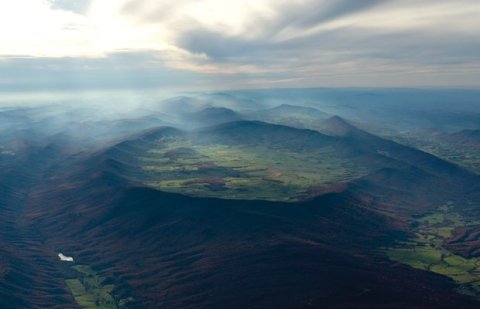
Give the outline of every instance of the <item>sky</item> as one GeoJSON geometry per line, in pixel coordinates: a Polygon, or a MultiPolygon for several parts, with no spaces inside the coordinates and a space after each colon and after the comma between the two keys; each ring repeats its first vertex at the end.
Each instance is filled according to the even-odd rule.
{"type": "Polygon", "coordinates": [[[0,91],[15,91],[65,89],[169,88],[174,89],[215,89],[297,87],[420,87],[479,88],[480,82],[480,0],[202,0],[0,0],[0,91]]]}

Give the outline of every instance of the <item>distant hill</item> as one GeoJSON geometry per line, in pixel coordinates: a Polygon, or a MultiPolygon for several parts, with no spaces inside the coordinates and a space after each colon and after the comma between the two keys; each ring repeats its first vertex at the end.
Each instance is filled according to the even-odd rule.
{"type": "Polygon", "coordinates": [[[312,119],[316,119],[316,120],[329,117],[329,114],[323,112],[315,108],[302,106],[285,104],[282,104],[276,107],[264,110],[259,111],[258,113],[265,116],[270,117],[300,117],[312,119]]]}
{"type": "Polygon", "coordinates": [[[247,114],[251,119],[290,126],[298,128],[315,128],[315,124],[331,116],[315,108],[309,107],[285,104],[283,104],[272,108],[255,111],[247,114]]]}
{"type": "Polygon", "coordinates": [[[188,113],[194,111],[198,111],[209,106],[202,100],[198,98],[191,97],[185,96],[179,96],[164,100],[153,106],[158,110],[155,111],[160,111],[172,115],[182,113],[188,113]]]}
{"type": "Polygon", "coordinates": [[[301,149],[316,147],[324,147],[326,142],[332,141],[332,138],[312,130],[298,129],[282,125],[270,124],[258,121],[234,121],[202,130],[195,136],[200,140],[211,140],[228,144],[251,144],[271,146],[275,148],[282,148],[301,149]]]}
{"type": "Polygon", "coordinates": [[[240,120],[242,119],[242,116],[236,112],[232,110],[227,108],[213,107],[208,107],[199,111],[186,113],[181,114],[181,120],[190,124],[190,125],[199,126],[211,126],[224,123],[240,120]]]}

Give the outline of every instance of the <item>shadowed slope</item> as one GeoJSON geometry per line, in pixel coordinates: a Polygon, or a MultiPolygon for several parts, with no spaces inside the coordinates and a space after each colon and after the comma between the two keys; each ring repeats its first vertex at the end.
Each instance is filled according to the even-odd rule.
{"type": "Polygon", "coordinates": [[[58,158],[59,154],[54,147],[47,146],[38,148],[34,147],[29,148],[27,152],[12,158],[8,165],[4,165],[0,173],[0,241],[2,245],[0,251],[0,308],[7,308],[78,308],[65,284],[56,253],[44,245],[44,240],[35,228],[25,222],[24,217],[26,205],[31,198],[32,190],[38,183],[42,179],[48,175],[48,170],[58,158]]]}
{"type": "Polygon", "coordinates": [[[372,210],[368,202],[357,198],[347,192],[327,195],[308,202],[291,204],[256,201],[228,201],[216,199],[193,198],[146,189],[113,186],[108,182],[101,188],[89,189],[77,196],[77,191],[64,192],[65,197],[74,198],[68,202],[55,194],[55,199],[64,201],[60,204],[53,201],[49,212],[33,212],[35,221],[54,247],[61,247],[73,254],[78,262],[91,265],[114,278],[119,295],[131,293],[140,307],[156,307],[159,302],[169,307],[227,306],[232,307],[286,307],[335,305],[348,307],[433,304],[447,307],[454,304],[473,305],[466,299],[447,292],[452,286],[446,279],[402,266],[393,267],[383,255],[371,250],[380,245],[386,245],[402,234],[390,220],[372,210]],[[86,193],[89,197],[88,201],[82,199],[86,193]]]}

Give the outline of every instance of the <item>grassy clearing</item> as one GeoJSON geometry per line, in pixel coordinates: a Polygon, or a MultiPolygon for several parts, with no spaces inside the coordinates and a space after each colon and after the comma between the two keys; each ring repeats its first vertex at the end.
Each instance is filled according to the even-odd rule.
{"type": "Polygon", "coordinates": [[[436,212],[416,219],[418,225],[415,238],[408,241],[398,242],[395,247],[386,249],[386,252],[390,259],[399,262],[406,264],[418,269],[426,270],[449,277],[459,284],[458,291],[475,297],[480,298],[480,258],[474,258],[468,259],[450,252],[442,246],[444,240],[450,237],[454,228],[471,224],[478,224],[478,222],[471,222],[461,216],[457,213],[450,210],[452,205],[444,205],[436,212]]]}
{"type": "Polygon", "coordinates": [[[143,172],[143,180],[149,185],[161,190],[197,196],[216,197],[234,199],[255,199],[289,201],[294,201],[305,197],[306,192],[313,187],[324,186],[343,182],[367,174],[367,170],[339,157],[333,148],[327,147],[316,149],[312,151],[278,149],[270,145],[248,145],[201,144],[185,138],[179,138],[159,142],[157,147],[153,148],[141,158],[141,168],[143,172]],[[214,184],[208,180],[213,178],[217,179],[214,184]]]}
{"type": "Polygon", "coordinates": [[[77,278],[67,279],[66,283],[79,306],[86,309],[94,308],[97,309],[125,308],[128,303],[129,299],[116,300],[113,294],[114,285],[109,284],[105,284],[106,278],[99,275],[87,265],[76,265],[71,268],[76,270],[78,274],[77,278]]]}

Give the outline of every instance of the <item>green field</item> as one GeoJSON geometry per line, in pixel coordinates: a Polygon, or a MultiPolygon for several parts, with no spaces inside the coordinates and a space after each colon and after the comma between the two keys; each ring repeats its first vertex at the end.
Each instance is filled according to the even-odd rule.
{"type": "Polygon", "coordinates": [[[468,259],[453,253],[443,247],[444,240],[450,237],[452,232],[456,227],[467,226],[471,224],[478,224],[478,222],[472,222],[451,210],[451,205],[444,205],[437,210],[439,211],[417,218],[416,237],[405,242],[398,242],[394,247],[386,249],[387,254],[391,260],[406,264],[416,268],[429,271],[449,277],[457,283],[459,292],[480,298],[480,258],[472,258],[468,259]]]}
{"type": "Polygon", "coordinates": [[[362,176],[368,172],[365,168],[356,165],[340,157],[333,148],[329,147],[318,148],[311,151],[275,148],[270,145],[251,145],[201,144],[185,138],[178,138],[158,142],[158,147],[149,150],[141,159],[142,180],[148,185],[162,190],[196,196],[218,197],[232,199],[255,199],[285,201],[296,201],[310,196],[316,189],[340,183],[362,176]]]}
{"type": "Polygon", "coordinates": [[[86,265],[76,265],[71,268],[76,270],[78,274],[76,278],[65,279],[67,285],[79,306],[85,309],[89,309],[93,308],[98,309],[113,309],[127,308],[124,306],[128,303],[129,299],[116,300],[113,295],[113,291],[114,285],[105,283],[106,278],[96,273],[93,269],[86,265]]]}
{"type": "Polygon", "coordinates": [[[410,146],[432,154],[438,157],[449,161],[459,165],[475,173],[480,174],[480,149],[478,145],[466,144],[459,144],[452,140],[440,134],[433,134],[428,132],[416,131],[408,131],[400,132],[384,130],[382,131],[379,130],[374,133],[402,144],[410,146]]]}

